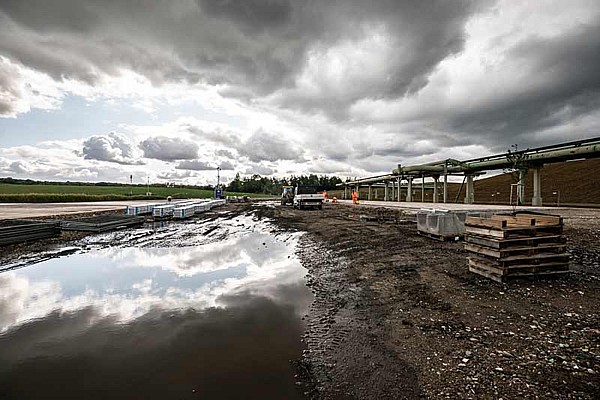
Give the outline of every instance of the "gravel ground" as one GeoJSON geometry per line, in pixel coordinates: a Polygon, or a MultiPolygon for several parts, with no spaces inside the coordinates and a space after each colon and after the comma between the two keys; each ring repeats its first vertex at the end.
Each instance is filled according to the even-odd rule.
{"type": "Polygon", "coordinates": [[[600,391],[600,320],[598,312],[600,301],[600,211],[565,211],[565,232],[572,257],[572,272],[568,278],[499,284],[469,273],[462,243],[440,242],[417,235],[415,225],[401,221],[409,218],[395,211],[343,206],[328,206],[322,211],[301,211],[288,208],[266,208],[264,215],[272,218],[282,227],[307,231],[299,256],[310,272],[309,284],[316,295],[305,337],[308,346],[300,366],[300,379],[311,398],[454,398],[545,398],[549,399],[598,398],[600,391]],[[380,217],[381,222],[369,222],[354,215],[389,216],[402,222],[396,223],[380,217]]]}
{"type": "MultiPolygon", "coordinates": [[[[403,215],[402,211],[328,204],[321,210],[295,210],[291,208],[263,204],[258,205],[228,205],[222,209],[237,213],[255,209],[257,218],[269,218],[282,230],[305,231],[298,254],[309,273],[308,283],[315,295],[315,300],[306,318],[308,327],[304,337],[307,347],[301,360],[295,362],[299,387],[311,398],[336,399],[492,398],[587,399],[599,398],[600,384],[600,210],[563,210],[572,272],[568,278],[538,281],[523,281],[499,284],[469,273],[461,242],[440,242],[417,235],[411,216],[403,215]]],[[[84,235],[75,233],[61,238],[30,244],[4,247],[0,255],[0,263],[13,262],[21,257],[71,244],[84,235]]]]}

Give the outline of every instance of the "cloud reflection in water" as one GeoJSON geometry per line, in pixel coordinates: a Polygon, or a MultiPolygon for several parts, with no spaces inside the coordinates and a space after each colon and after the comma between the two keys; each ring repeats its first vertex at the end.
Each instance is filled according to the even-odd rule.
{"type": "Polygon", "coordinates": [[[283,241],[263,231],[195,247],[167,248],[132,248],[104,249],[51,260],[0,275],[0,398],[71,396],[125,398],[243,397],[251,392],[261,397],[295,398],[297,394],[288,360],[299,357],[302,348],[300,337],[303,327],[300,315],[305,312],[312,298],[304,283],[305,271],[293,256],[298,235],[283,241]]]}

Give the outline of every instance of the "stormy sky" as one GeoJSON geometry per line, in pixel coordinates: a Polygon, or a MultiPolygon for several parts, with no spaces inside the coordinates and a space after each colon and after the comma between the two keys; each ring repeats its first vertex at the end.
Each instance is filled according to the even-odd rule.
{"type": "Polygon", "coordinates": [[[309,173],[366,176],[391,171],[399,162],[405,165],[447,158],[465,159],[504,151],[513,143],[522,148],[597,136],[600,120],[600,3],[596,0],[546,1],[422,1],[196,0],[159,1],[155,0],[0,0],[0,176],[37,179],[127,182],[131,173],[139,184],[147,179],[198,184],[215,183],[217,165],[229,180],[236,174],[283,175],[309,173]]]}

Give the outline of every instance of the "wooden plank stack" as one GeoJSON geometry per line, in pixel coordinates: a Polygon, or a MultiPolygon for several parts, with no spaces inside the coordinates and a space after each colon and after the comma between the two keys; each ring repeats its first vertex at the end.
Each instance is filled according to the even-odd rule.
{"type": "Polygon", "coordinates": [[[498,282],[505,282],[516,278],[554,276],[567,274],[569,269],[568,264],[569,256],[566,252],[566,240],[563,234],[563,222],[561,217],[552,215],[528,213],[516,213],[511,215],[495,215],[490,218],[467,217],[465,221],[465,248],[469,253],[469,270],[498,282]]]}

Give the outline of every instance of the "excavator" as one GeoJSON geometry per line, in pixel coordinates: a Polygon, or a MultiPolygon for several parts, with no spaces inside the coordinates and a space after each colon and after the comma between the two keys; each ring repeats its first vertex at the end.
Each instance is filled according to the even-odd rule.
{"type": "Polygon", "coordinates": [[[284,206],[287,204],[293,205],[294,195],[294,187],[292,186],[283,186],[282,189],[281,201],[281,205],[284,206]]]}

